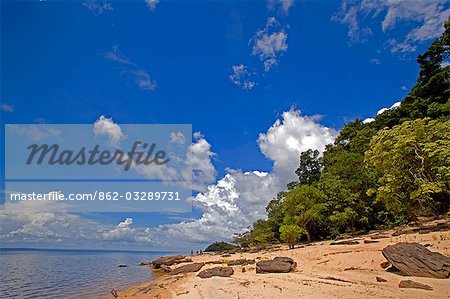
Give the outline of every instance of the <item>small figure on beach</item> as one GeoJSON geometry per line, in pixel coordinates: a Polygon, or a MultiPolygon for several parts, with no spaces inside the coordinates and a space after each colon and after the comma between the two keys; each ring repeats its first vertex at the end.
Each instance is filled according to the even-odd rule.
{"type": "Polygon", "coordinates": [[[194,252],[192,248],[191,250],[191,256],[195,255],[194,254],[194,252]]]}

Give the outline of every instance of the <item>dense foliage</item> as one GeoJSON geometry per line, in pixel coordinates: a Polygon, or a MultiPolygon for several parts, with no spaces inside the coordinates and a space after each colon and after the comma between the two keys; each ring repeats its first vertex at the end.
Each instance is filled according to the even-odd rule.
{"type": "Polygon", "coordinates": [[[417,60],[420,67],[420,72],[416,84],[411,91],[402,101],[400,106],[386,111],[378,115],[374,121],[366,123],[358,119],[349,123],[343,128],[333,144],[328,145],[321,158],[318,151],[309,150],[301,154],[299,168],[295,171],[299,179],[288,184],[286,190],[280,192],[276,198],[270,201],[266,209],[268,214],[267,220],[259,220],[255,222],[251,231],[237,235],[234,241],[241,246],[257,245],[278,241],[287,242],[291,249],[300,238],[305,238],[309,241],[334,236],[340,233],[396,225],[415,220],[420,216],[437,215],[448,212],[450,205],[450,69],[448,65],[450,53],[450,20],[448,20],[443,34],[417,60]]]}
{"type": "Polygon", "coordinates": [[[218,252],[230,250],[231,250],[237,247],[233,245],[225,242],[215,242],[207,247],[204,251],[207,252],[218,252]]]}

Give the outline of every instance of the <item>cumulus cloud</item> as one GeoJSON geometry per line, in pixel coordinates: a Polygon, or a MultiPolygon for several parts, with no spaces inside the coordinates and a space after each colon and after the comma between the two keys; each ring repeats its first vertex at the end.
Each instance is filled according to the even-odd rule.
{"type": "Polygon", "coordinates": [[[417,45],[425,41],[439,37],[444,29],[443,25],[450,14],[449,1],[445,0],[412,1],[394,0],[365,0],[359,1],[347,0],[343,0],[340,9],[332,19],[348,26],[348,36],[352,42],[365,42],[372,33],[371,27],[362,25],[367,17],[374,19],[380,15],[385,14],[380,25],[383,32],[387,32],[396,28],[400,23],[415,24],[414,27],[409,29],[402,40],[391,38],[386,42],[392,53],[399,52],[412,52],[417,49],[417,45]]]}
{"type": "Polygon", "coordinates": [[[185,163],[186,167],[182,172],[182,176],[185,183],[194,190],[199,191],[205,191],[208,184],[215,182],[217,173],[215,168],[211,161],[211,159],[216,155],[211,150],[211,145],[200,132],[195,132],[194,137],[195,141],[191,144],[190,144],[186,153],[185,163]]]}
{"type": "Polygon", "coordinates": [[[10,112],[10,113],[14,112],[15,109],[13,108],[15,107],[9,104],[4,103],[0,105],[0,109],[1,111],[10,112]]]}
{"type": "Polygon", "coordinates": [[[149,10],[153,11],[155,10],[157,5],[159,2],[159,0],[145,0],[145,2],[147,6],[149,9],[149,10]]]}
{"type": "Polygon", "coordinates": [[[230,239],[233,233],[240,232],[246,229],[256,220],[265,217],[265,208],[268,202],[281,190],[285,189],[287,183],[295,179],[295,170],[298,166],[299,158],[301,152],[311,148],[323,151],[326,144],[332,143],[337,134],[334,129],[318,124],[319,117],[302,116],[298,110],[290,110],[282,114],[282,119],[278,120],[265,133],[261,133],[257,141],[262,152],[266,157],[275,163],[271,172],[251,171],[245,172],[238,170],[228,169],[228,173],[216,183],[209,185],[205,191],[197,194],[192,200],[194,206],[200,209],[203,213],[200,219],[193,221],[188,221],[176,224],[163,225],[155,229],[154,233],[160,240],[177,240],[185,242],[208,242],[223,239],[230,239]]]}
{"type": "Polygon", "coordinates": [[[235,65],[231,67],[233,73],[229,75],[229,80],[230,78],[231,82],[245,90],[249,90],[253,89],[256,85],[256,82],[250,80],[251,73],[248,71],[248,67],[242,64],[238,64],[240,65],[235,65]]]}
{"type": "Polygon", "coordinates": [[[103,232],[102,236],[104,240],[109,240],[127,242],[133,241],[144,242],[151,242],[150,228],[146,228],[142,230],[138,230],[132,227],[133,222],[133,218],[127,218],[121,222],[114,228],[110,230],[103,232]]]}
{"type": "Polygon", "coordinates": [[[284,29],[280,26],[279,22],[274,17],[270,17],[267,21],[265,28],[257,31],[253,39],[253,44],[252,55],[258,56],[264,64],[264,69],[267,73],[274,65],[275,67],[278,63],[279,57],[288,50],[287,38],[287,34],[284,29]]]}
{"type": "Polygon", "coordinates": [[[88,0],[84,2],[83,5],[95,14],[100,15],[107,11],[113,11],[113,8],[110,2],[106,0],[104,1],[88,0]]]}
{"type": "Polygon", "coordinates": [[[284,178],[291,180],[298,164],[292,161],[299,161],[300,153],[309,149],[316,149],[320,152],[324,151],[326,145],[333,142],[337,134],[337,130],[323,126],[318,123],[320,117],[316,116],[302,116],[299,110],[290,110],[282,114],[282,119],[276,120],[266,133],[259,134],[258,143],[261,151],[266,157],[274,162],[273,171],[284,178]]]}
{"type": "Polygon", "coordinates": [[[124,135],[119,125],[113,122],[112,118],[106,118],[105,116],[101,115],[95,122],[93,126],[93,131],[96,137],[97,136],[103,136],[101,135],[107,136],[109,140],[109,145],[117,147],[120,143],[120,142],[124,137],[124,135]]]}

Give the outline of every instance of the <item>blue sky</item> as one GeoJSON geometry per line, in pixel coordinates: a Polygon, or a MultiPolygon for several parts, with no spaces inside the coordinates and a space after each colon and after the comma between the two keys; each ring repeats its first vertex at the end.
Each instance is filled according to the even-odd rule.
{"type": "MultiPolygon", "coordinates": [[[[449,1],[408,1],[394,4],[389,1],[295,1],[291,0],[249,1],[1,1],[1,123],[50,123],[93,124],[102,114],[119,124],[159,123],[165,124],[180,123],[192,124],[193,132],[201,131],[213,155],[209,155],[219,181],[227,174],[227,168],[242,170],[237,175],[256,170],[272,174],[277,173],[274,164],[282,164],[258,136],[267,132],[277,119],[288,128],[287,119],[302,120],[306,116],[321,115],[306,120],[337,132],[347,121],[375,116],[378,110],[402,99],[414,84],[418,71],[415,59],[442,31],[442,24],[449,14],[449,1]],[[302,112],[282,116],[284,112],[296,109],[302,112]]],[[[149,227],[153,230],[156,225],[200,218],[206,214],[201,204],[192,214],[174,215],[155,215],[89,214],[76,216],[112,227],[129,216],[136,227],[149,227]]],[[[8,244],[25,244],[19,233],[8,244]]],[[[208,243],[209,239],[193,238],[185,242],[208,243]]],[[[230,225],[230,231],[239,231],[245,224],[230,225]]],[[[42,238],[39,247],[54,243],[42,238]]],[[[257,211],[271,198],[265,198],[258,205],[257,211]]],[[[60,246],[73,246],[63,240],[60,246]]],[[[274,132],[282,127],[275,126],[274,132]]]]}

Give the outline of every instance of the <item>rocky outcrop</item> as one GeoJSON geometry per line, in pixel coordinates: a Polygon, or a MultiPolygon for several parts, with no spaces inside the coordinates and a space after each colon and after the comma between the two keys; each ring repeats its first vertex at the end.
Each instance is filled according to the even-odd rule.
{"type": "Polygon", "coordinates": [[[291,258],[285,257],[277,257],[272,260],[268,261],[261,261],[256,263],[256,273],[286,273],[290,272],[295,268],[296,264],[291,258]]]}
{"type": "Polygon", "coordinates": [[[409,276],[414,276],[436,278],[440,278],[444,279],[450,277],[450,259],[439,253],[430,251],[423,245],[416,243],[400,243],[388,246],[381,251],[383,255],[394,268],[398,270],[401,274],[409,276]]]}
{"type": "Polygon", "coordinates": [[[214,276],[225,277],[230,277],[234,272],[232,268],[233,267],[216,267],[214,268],[208,269],[201,271],[198,275],[199,277],[204,278],[209,278],[214,276]]]}
{"type": "Polygon", "coordinates": [[[204,265],[204,263],[191,263],[193,264],[189,264],[176,268],[170,272],[170,275],[174,275],[183,273],[196,272],[200,270],[204,265]]]}
{"type": "Polygon", "coordinates": [[[152,266],[156,269],[161,268],[161,265],[171,266],[175,264],[188,262],[192,262],[192,260],[183,256],[184,255],[173,255],[175,256],[171,256],[161,257],[151,262],[145,262],[141,263],[141,266],[148,265],[152,266]]]}

